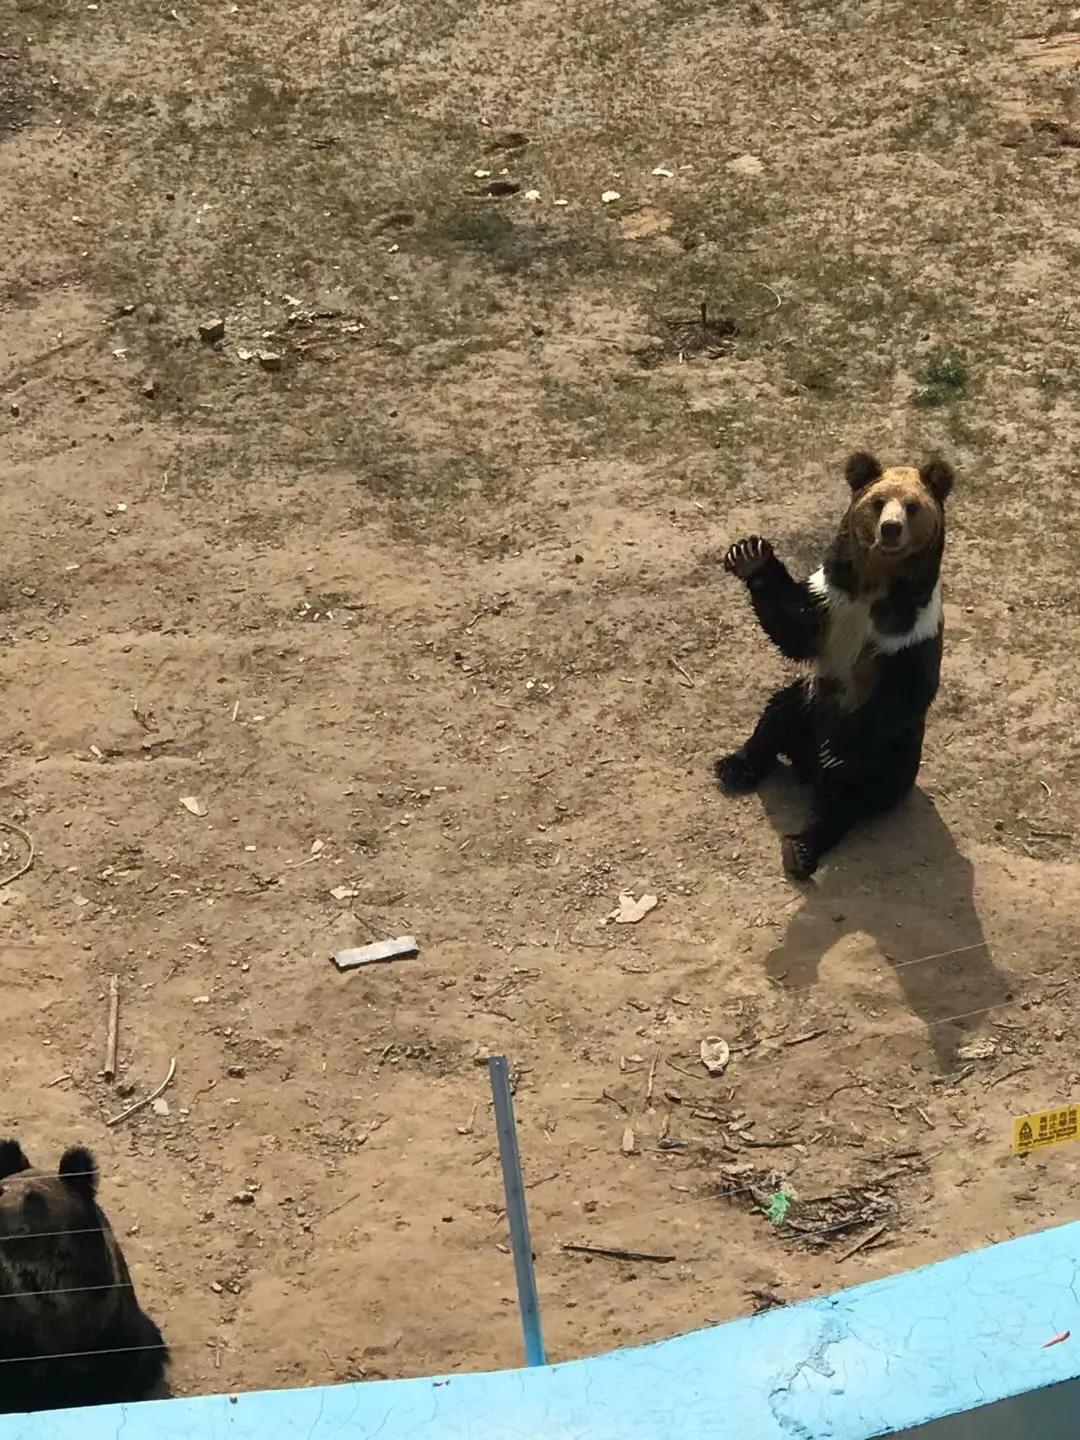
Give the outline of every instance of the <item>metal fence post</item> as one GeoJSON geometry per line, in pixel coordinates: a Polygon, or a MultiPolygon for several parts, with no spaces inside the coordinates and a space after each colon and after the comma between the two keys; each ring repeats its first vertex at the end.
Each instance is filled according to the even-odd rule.
{"type": "Polygon", "coordinates": [[[539,1366],[546,1364],[534,1268],[507,1060],[505,1056],[491,1056],[488,1061],[511,1241],[527,1366],[539,1366]]]}

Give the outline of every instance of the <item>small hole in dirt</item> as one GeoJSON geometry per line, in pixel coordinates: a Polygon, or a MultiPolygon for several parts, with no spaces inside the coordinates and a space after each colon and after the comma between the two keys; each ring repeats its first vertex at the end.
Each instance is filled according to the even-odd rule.
{"type": "Polygon", "coordinates": [[[481,193],[492,198],[504,198],[517,194],[521,189],[520,183],[504,179],[496,179],[490,181],[481,187],[481,193]]]}

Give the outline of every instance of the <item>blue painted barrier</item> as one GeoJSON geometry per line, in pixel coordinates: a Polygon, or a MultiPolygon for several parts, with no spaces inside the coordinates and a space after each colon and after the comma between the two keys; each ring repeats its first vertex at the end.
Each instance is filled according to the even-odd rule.
{"type": "Polygon", "coordinates": [[[1080,1435],[1080,1300],[1077,1270],[1080,1224],[1072,1224],[791,1307],[649,1345],[559,1365],[500,1372],[189,1399],[0,1419],[0,1440],[228,1440],[567,1440],[865,1440],[890,1435],[926,1440],[1071,1440],[1080,1435]],[[1047,1342],[1067,1330],[1077,1336],[1047,1348],[1047,1342]]]}

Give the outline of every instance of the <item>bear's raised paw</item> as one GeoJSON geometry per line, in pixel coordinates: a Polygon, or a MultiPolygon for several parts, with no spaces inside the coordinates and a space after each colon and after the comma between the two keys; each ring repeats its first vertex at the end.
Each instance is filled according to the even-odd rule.
{"type": "Polygon", "coordinates": [[[768,563],[773,555],[772,545],[766,540],[756,535],[737,542],[730,547],[724,557],[723,564],[726,571],[745,581],[759,573],[768,563]]]}

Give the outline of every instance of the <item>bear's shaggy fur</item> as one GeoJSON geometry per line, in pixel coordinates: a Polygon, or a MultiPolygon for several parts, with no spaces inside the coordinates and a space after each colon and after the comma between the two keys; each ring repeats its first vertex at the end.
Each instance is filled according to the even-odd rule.
{"type": "Polygon", "coordinates": [[[850,501],[821,569],[797,584],[767,541],[754,536],[730,547],[724,567],[745,582],[761,627],[786,657],[809,665],[809,673],[777,692],[768,703],[752,736],[741,748],[716,762],[716,772],[726,794],[744,794],[755,788],[783,755],[813,788],[807,827],[782,842],[782,860],[790,876],[805,880],[855,822],[893,807],[913,788],[920,765],[926,714],[938,690],[943,636],[940,572],[945,538],[944,506],[953,484],[952,468],[936,457],[920,468],[883,468],[874,456],[859,451],[846,462],[850,501]]]}
{"type": "Polygon", "coordinates": [[[157,1325],[140,1309],[123,1254],[96,1199],[98,1171],[92,1154],[81,1146],[66,1150],[55,1174],[32,1169],[18,1141],[11,1139],[0,1142],[0,1414],[145,1399],[162,1381],[169,1354],[157,1325]]]}

